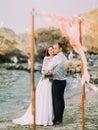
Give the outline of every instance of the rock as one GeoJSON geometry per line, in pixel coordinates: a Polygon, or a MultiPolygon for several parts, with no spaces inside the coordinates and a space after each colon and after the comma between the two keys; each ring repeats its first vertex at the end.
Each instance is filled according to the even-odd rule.
{"type": "Polygon", "coordinates": [[[73,59],[74,55],[71,50],[69,55],[68,56],[69,61],[70,60],[73,59]]]}
{"type": "Polygon", "coordinates": [[[54,45],[52,44],[58,41],[59,41],[62,36],[62,34],[60,30],[60,29],[52,27],[48,27],[50,28],[40,28],[35,31],[35,42],[37,50],[37,56],[43,58],[45,55],[46,48],[52,45],[54,45]]]}
{"type": "Polygon", "coordinates": [[[73,74],[74,73],[80,73],[81,71],[81,61],[78,59],[74,58],[68,61],[68,69],[67,69],[69,73],[73,74]]]}
{"type": "Polygon", "coordinates": [[[84,17],[86,24],[85,34],[83,34],[83,44],[86,48],[87,47],[89,53],[95,53],[96,54],[97,53],[98,55],[98,8],[95,9],[90,11],[86,13],[82,14],[80,14],[84,17]]]}
{"type": "MultiPolygon", "coordinates": [[[[4,59],[2,60],[0,60],[0,62],[7,62],[11,60],[12,56],[16,56],[19,60],[19,62],[21,62],[20,60],[21,58],[23,63],[25,61],[27,62],[30,55],[30,45],[31,47],[30,40],[30,34],[25,33],[23,34],[14,34],[16,33],[12,30],[4,27],[1,27],[0,30],[0,59],[4,59]]],[[[54,43],[59,41],[63,43],[64,47],[65,55],[68,56],[69,52],[72,51],[73,51],[73,49],[69,43],[68,38],[63,36],[60,30],[60,28],[50,27],[48,28],[40,28],[36,30],[35,29],[34,42],[35,52],[34,52],[36,57],[38,57],[35,60],[39,58],[40,59],[42,59],[44,57],[46,48],[54,43]]],[[[98,8],[93,10],[92,10],[88,12],[81,14],[77,15],[80,16],[80,15],[84,17],[85,21],[88,25],[85,30],[86,30],[84,34],[82,31],[82,44],[88,49],[88,53],[93,55],[92,56],[94,60],[94,58],[93,54],[98,54],[98,34],[98,8]]],[[[88,56],[88,61],[89,59],[89,54],[88,56]]]]}
{"type": "MultiPolygon", "coordinates": [[[[30,72],[31,67],[29,67],[31,66],[26,63],[2,63],[4,64],[0,64],[0,68],[4,68],[8,70],[22,70],[30,72]]],[[[38,71],[41,72],[42,64],[36,62],[34,65],[34,71],[38,71]]]]}
{"type": "Polygon", "coordinates": [[[1,58],[0,62],[2,63],[3,62],[13,62],[12,59],[12,57],[17,57],[18,61],[21,62],[27,62],[27,59],[29,55],[27,54],[29,54],[28,50],[30,50],[30,44],[29,40],[30,42],[29,38],[30,36],[26,34],[27,35],[23,34],[25,35],[19,35],[19,36],[14,33],[11,29],[5,28],[0,28],[0,60],[1,58]],[[23,37],[23,41],[22,39],[23,37]]]}
{"type": "Polygon", "coordinates": [[[76,73],[81,73],[81,67],[76,67],[76,73]]]}

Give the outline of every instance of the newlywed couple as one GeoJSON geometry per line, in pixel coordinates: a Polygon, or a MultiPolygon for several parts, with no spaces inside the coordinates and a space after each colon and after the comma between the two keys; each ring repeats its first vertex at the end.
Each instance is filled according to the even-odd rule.
{"type": "MultiPolygon", "coordinates": [[[[48,47],[48,48],[46,51],[46,56],[44,57],[42,69],[42,77],[41,77],[36,89],[36,124],[38,125],[42,125],[46,126],[49,125],[58,124],[62,122],[64,109],[65,106],[64,101],[64,90],[66,86],[66,80],[65,73],[67,70],[67,59],[63,53],[63,48],[61,43],[57,43],[52,46],[48,47]],[[53,77],[52,81],[48,78],[52,75],[53,77]]],[[[23,125],[28,125],[33,124],[32,108],[32,104],[31,103],[24,115],[21,117],[13,120],[13,123],[23,125]]]]}

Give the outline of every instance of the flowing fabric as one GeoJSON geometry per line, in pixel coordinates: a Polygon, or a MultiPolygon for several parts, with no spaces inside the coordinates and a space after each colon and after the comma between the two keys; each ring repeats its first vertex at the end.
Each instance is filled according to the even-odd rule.
{"type": "MultiPolygon", "coordinates": [[[[42,76],[37,86],[36,91],[36,124],[38,125],[42,125],[46,126],[49,125],[53,125],[53,110],[52,99],[52,95],[51,90],[52,84],[49,80],[48,78],[43,78],[43,76],[42,76]]],[[[30,104],[27,110],[23,116],[19,118],[13,120],[13,123],[23,125],[29,125],[33,124],[32,108],[32,104],[30,104]]],[[[44,61],[43,65],[43,69],[45,69],[45,67],[50,60],[52,58],[48,59],[50,58],[45,58],[44,61]]]]}
{"type": "MultiPolygon", "coordinates": [[[[73,21],[69,19],[64,18],[66,17],[56,16],[52,16],[52,17],[46,14],[41,14],[41,16],[46,17],[47,20],[48,18],[48,22],[50,20],[52,22],[59,22],[60,26],[60,28],[62,32],[64,35],[64,36],[68,37],[71,45],[75,51],[76,52],[80,55],[81,60],[83,69],[83,72],[81,80],[81,85],[83,86],[85,83],[86,82],[88,83],[91,90],[97,91],[98,89],[97,87],[89,82],[90,81],[90,77],[87,67],[87,60],[84,52],[88,51],[87,50],[84,46],[81,45],[80,40],[80,39],[79,22],[81,22],[81,25],[86,26],[86,25],[84,21],[83,17],[79,17],[78,20],[77,22],[77,20],[73,21]]],[[[88,89],[87,91],[89,91],[88,89]]]]}
{"type": "MultiPolygon", "coordinates": [[[[79,38],[80,38],[79,25],[79,21],[77,22],[71,23],[73,22],[66,21],[64,24],[64,21],[60,21],[60,23],[61,29],[64,34],[64,35],[69,37],[69,40],[71,45],[74,49],[80,56],[83,67],[83,72],[81,80],[81,85],[83,86],[85,83],[86,82],[88,83],[91,90],[97,91],[98,89],[96,86],[90,83],[89,84],[90,78],[90,77],[87,67],[87,60],[84,52],[88,50],[87,49],[81,45],[79,38]]],[[[82,24],[83,20],[83,19],[80,19],[82,24]]]]}

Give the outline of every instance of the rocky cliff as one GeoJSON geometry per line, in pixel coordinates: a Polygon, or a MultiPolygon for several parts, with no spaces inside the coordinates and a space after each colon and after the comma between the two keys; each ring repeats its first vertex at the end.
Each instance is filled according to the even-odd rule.
{"type": "MultiPolygon", "coordinates": [[[[0,62],[13,62],[13,57],[15,57],[17,58],[19,62],[27,62],[28,59],[30,54],[30,34],[14,34],[16,33],[12,30],[4,27],[2,28],[0,28],[0,62]]],[[[42,58],[44,55],[46,47],[54,43],[55,42],[60,41],[64,43],[66,47],[66,51],[68,52],[71,50],[72,50],[68,41],[65,37],[62,37],[62,34],[59,28],[50,27],[48,28],[41,28],[37,30],[35,30],[35,55],[38,57],[42,58]]],[[[86,33],[82,35],[83,41],[83,46],[84,44],[87,48],[89,53],[93,53],[98,54],[98,8],[89,12],[87,12],[83,14],[78,14],[83,16],[85,20],[88,25],[88,26],[86,29],[86,33]]]]}
{"type": "Polygon", "coordinates": [[[16,57],[17,59],[17,60],[21,61],[21,62],[26,60],[28,56],[30,45],[30,39],[29,41],[30,37],[29,39],[30,36],[28,34],[24,34],[16,35],[11,29],[5,28],[0,28],[0,62],[13,62],[13,57],[16,57]]]}
{"type": "Polygon", "coordinates": [[[86,33],[83,37],[83,44],[88,48],[88,52],[93,53],[97,53],[98,55],[98,8],[96,9],[91,11],[81,15],[83,16],[85,20],[87,25],[86,29],[86,33]]]}

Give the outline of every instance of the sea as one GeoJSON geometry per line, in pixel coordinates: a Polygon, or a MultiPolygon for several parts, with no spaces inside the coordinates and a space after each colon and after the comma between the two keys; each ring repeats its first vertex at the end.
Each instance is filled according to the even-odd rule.
{"type": "MultiPolygon", "coordinates": [[[[0,118],[5,117],[10,115],[16,115],[14,116],[12,117],[16,117],[17,112],[18,113],[24,111],[22,110],[26,110],[29,105],[31,101],[31,74],[29,72],[20,70],[8,70],[0,68],[0,118]]],[[[67,85],[65,91],[65,95],[67,95],[69,96],[76,93],[81,91],[80,78],[79,74],[74,76],[70,75],[68,76],[67,77],[67,85]]],[[[35,81],[35,87],[36,89],[39,80],[41,76],[41,74],[40,72],[36,72],[34,73],[35,81]]]]}

